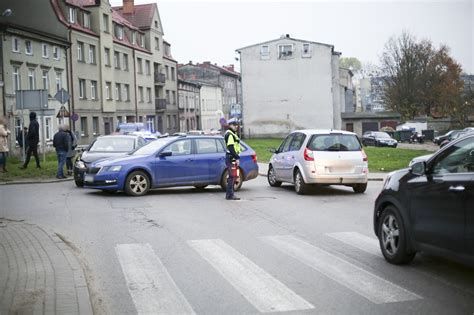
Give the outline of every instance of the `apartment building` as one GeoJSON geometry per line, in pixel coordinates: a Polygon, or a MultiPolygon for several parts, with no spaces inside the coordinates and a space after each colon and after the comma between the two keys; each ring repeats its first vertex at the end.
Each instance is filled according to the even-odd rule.
{"type": "Polygon", "coordinates": [[[178,104],[179,112],[180,130],[186,132],[192,130],[197,130],[201,129],[200,104],[200,91],[201,85],[197,83],[178,79],[178,104]]]}

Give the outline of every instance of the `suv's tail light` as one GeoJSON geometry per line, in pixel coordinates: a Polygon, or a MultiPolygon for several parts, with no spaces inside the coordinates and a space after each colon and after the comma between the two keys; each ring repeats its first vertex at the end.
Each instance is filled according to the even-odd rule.
{"type": "Polygon", "coordinates": [[[256,154],[252,154],[251,157],[253,162],[256,163],[257,163],[257,155],[256,154]]]}
{"type": "Polygon", "coordinates": [[[305,148],[304,153],[304,160],[309,161],[314,161],[314,156],[312,151],[307,148],[305,148]]]}
{"type": "Polygon", "coordinates": [[[363,161],[367,162],[368,160],[368,158],[364,150],[362,148],[361,152],[363,157],[363,161]]]}

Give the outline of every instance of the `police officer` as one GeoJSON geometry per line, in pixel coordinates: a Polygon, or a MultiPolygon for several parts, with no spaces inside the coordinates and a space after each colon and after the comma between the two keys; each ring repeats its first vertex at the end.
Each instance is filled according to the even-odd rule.
{"type": "Polygon", "coordinates": [[[239,122],[237,118],[231,118],[227,123],[228,125],[228,129],[225,134],[224,137],[226,145],[226,164],[228,172],[227,184],[226,191],[226,200],[241,200],[234,195],[234,185],[236,177],[234,173],[231,171],[233,166],[238,168],[240,156],[239,155],[241,151],[240,140],[236,133],[238,126],[239,122]]]}

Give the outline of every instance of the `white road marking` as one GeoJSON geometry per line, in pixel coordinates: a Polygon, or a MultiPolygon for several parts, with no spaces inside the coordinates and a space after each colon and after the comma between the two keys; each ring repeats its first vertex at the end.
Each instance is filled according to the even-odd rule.
{"type": "Polygon", "coordinates": [[[193,310],[184,296],[175,283],[158,257],[153,250],[150,244],[118,244],[115,249],[127,282],[127,286],[136,308],[138,314],[194,314],[193,310]]]}
{"type": "Polygon", "coordinates": [[[260,312],[277,312],[313,309],[314,306],[292,291],[278,280],[273,277],[246,257],[220,239],[213,239],[209,240],[196,240],[188,241],[188,244],[195,250],[210,264],[238,291],[260,312]]]}
{"type": "Polygon", "coordinates": [[[363,296],[374,303],[378,304],[416,300],[422,297],[364,270],[361,268],[336,256],[291,235],[284,236],[274,236],[262,237],[263,241],[314,269],[318,271],[342,285],[363,296]]]}
{"type": "Polygon", "coordinates": [[[383,257],[379,245],[378,239],[369,237],[365,235],[355,232],[340,232],[336,233],[330,233],[326,234],[326,235],[365,252],[381,257],[383,257]]]}

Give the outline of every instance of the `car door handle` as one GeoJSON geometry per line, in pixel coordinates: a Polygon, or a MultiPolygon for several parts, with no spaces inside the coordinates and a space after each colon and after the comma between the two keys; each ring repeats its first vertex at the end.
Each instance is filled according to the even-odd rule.
{"type": "Polygon", "coordinates": [[[194,160],[192,159],[186,159],[185,162],[192,162],[194,160]]]}
{"type": "Polygon", "coordinates": [[[463,192],[465,189],[465,187],[463,186],[450,186],[449,189],[450,192],[463,192]]]}

